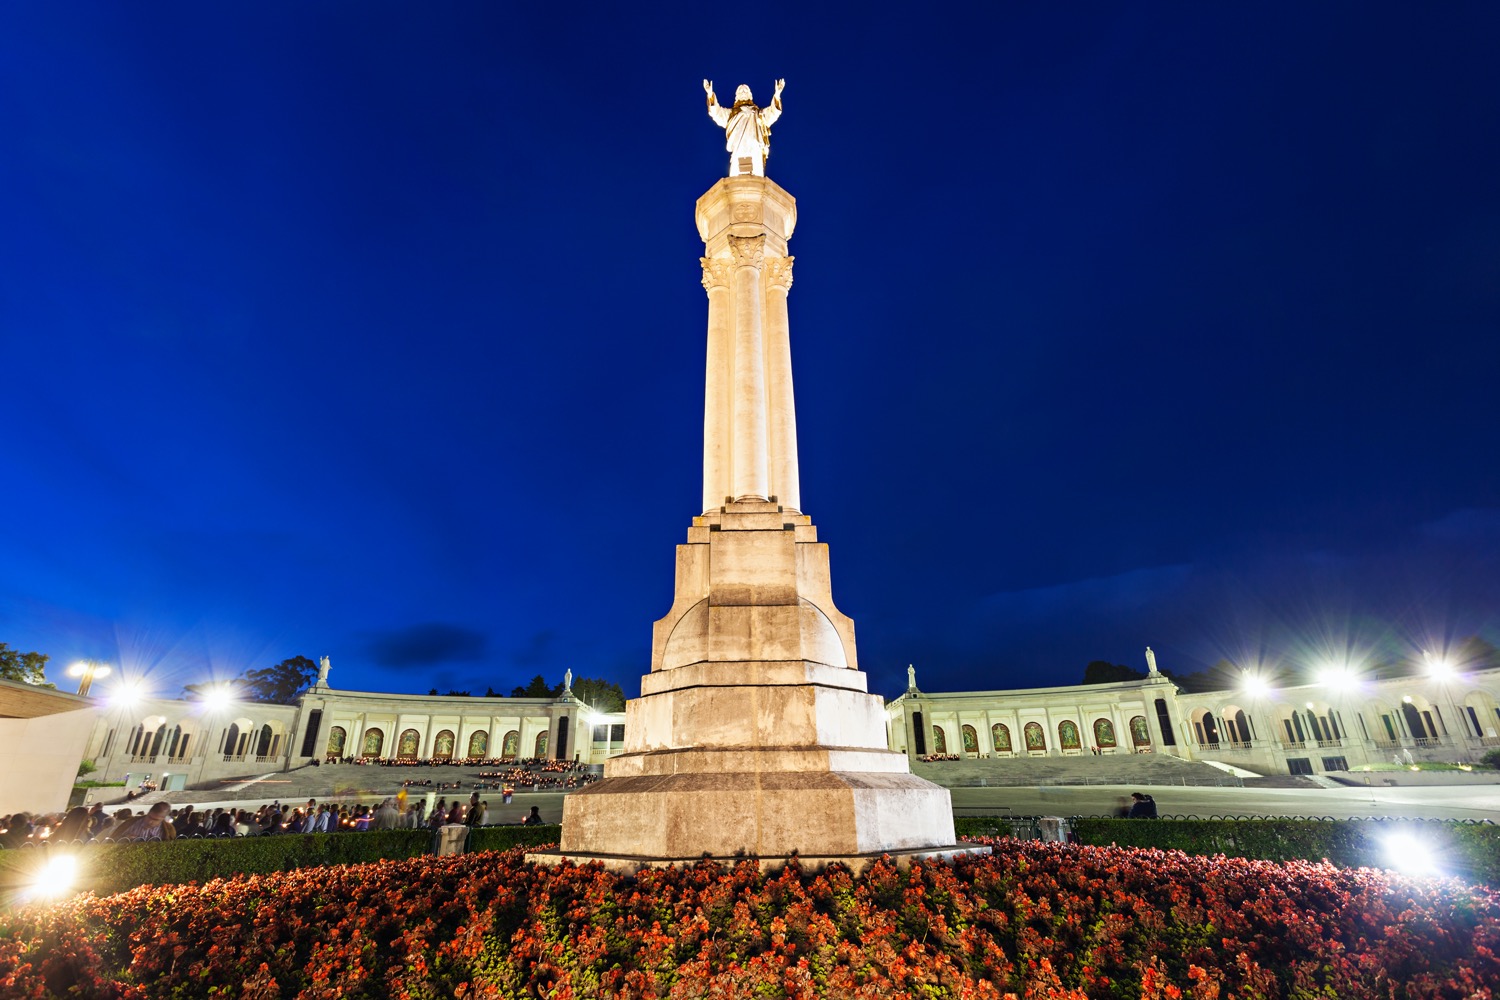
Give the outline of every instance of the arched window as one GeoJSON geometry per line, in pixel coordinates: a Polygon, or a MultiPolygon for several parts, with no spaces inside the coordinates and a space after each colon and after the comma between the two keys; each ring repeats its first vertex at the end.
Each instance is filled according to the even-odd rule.
{"type": "Polygon", "coordinates": [[[1039,723],[1029,722],[1024,726],[1023,733],[1028,752],[1045,751],[1046,747],[1044,730],[1039,723]]]}
{"type": "Polygon", "coordinates": [[[144,726],[138,723],[131,731],[127,744],[126,755],[134,757],[138,753],[143,740],[144,730],[144,726]]]}
{"type": "Polygon", "coordinates": [[[933,725],[934,754],[947,754],[947,749],[946,737],[942,728],[937,725],[933,725]]]}
{"type": "Polygon", "coordinates": [[[519,732],[515,730],[511,730],[506,733],[502,741],[502,759],[513,759],[517,757],[519,752],[519,732]]]}
{"type": "Polygon", "coordinates": [[[1225,708],[1222,717],[1222,736],[1232,745],[1242,745],[1249,744],[1252,738],[1247,715],[1243,710],[1233,705],[1225,708]]]}
{"type": "Polygon", "coordinates": [[[1076,722],[1069,720],[1060,721],[1058,728],[1061,748],[1065,750],[1081,750],[1080,734],[1076,722]]]}
{"type": "Polygon", "coordinates": [[[1007,725],[995,723],[992,727],[992,744],[996,752],[1012,752],[1011,735],[1007,725]]]}
{"type": "Polygon", "coordinates": [[[1147,747],[1151,745],[1151,738],[1146,716],[1138,715],[1131,718],[1129,724],[1131,740],[1134,747],[1147,747]]]}
{"type": "Polygon", "coordinates": [[[347,740],[347,732],[342,726],[335,726],[331,728],[326,752],[329,756],[338,757],[343,757],[347,740]]]}
{"type": "Polygon", "coordinates": [[[398,740],[397,753],[398,759],[416,759],[419,751],[420,741],[420,735],[416,729],[409,728],[404,730],[398,740]]]}
{"type": "Polygon", "coordinates": [[[270,724],[264,724],[260,732],[259,741],[257,748],[257,757],[263,758],[272,755],[274,732],[270,724]]]}
{"type": "Polygon", "coordinates": [[[1094,744],[1101,748],[1113,748],[1117,746],[1116,737],[1112,722],[1108,719],[1100,717],[1093,724],[1094,744]]]}
{"type": "Polygon", "coordinates": [[[545,731],[538,733],[534,743],[534,752],[533,756],[538,759],[545,759],[547,755],[549,746],[549,734],[545,731]]]}
{"type": "Polygon", "coordinates": [[[472,758],[481,758],[485,756],[488,750],[488,733],[480,730],[472,734],[468,744],[467,757],[472,758]]]}
{"type": "Polygon", "coordinates": [[[188,749],[191,733],[183,731],[181,724],[173,727],[169,732],[165,741],[165,747],[169,762],[180,762],[188,758],[188,749]]]}
{"type": "Polygon", "coordinates": [[[1418,710],[1412,702],[1404,702],[1401,707],[1408,729],[1413,737],[1419,739],[1437,737],[1436,729],[1429,723],[1430,715],[1424,720],[1424,713],[1418,710]]]}
{"type": "Polygon", "coordinates": [[[444,760],[452,760],[455,738],[453,731],[443,730],[437,734],[434,744],[433,759],[444,760]]]}
{"type": "Polygon", "coordinates": [[[383,731],[378,728],[368,728],[364,734],[361,756],[379,758],[383,752],[384,736],[383,731]]]}
{"type": "Polygon", "coordinates": [[[961,728],[961,735],[963,747],[965,753],[978,753],[979,749],[977,739],[977,732],[973,726],[965,724],[961,728]]]}
{"type": "Polygon", "coordinates": [[[231,723],[226,732],[223,746],[224,760],[229,761],[234,760],[238,755],[237,748],[241,739],[241,732],[237,723],[231,723]]]}
{"type": "Polygon", "coordinates": [[[164,740],[167,734],[167,729],[164,723],[158,726],[152,738],[149,752],[152,757],[159,755],[162,750],[164,740]]]}
{"type": "Polygon", "coordinates": [[[1199,746],[1210,747],[1217,747],[1220,741],[1217,721],[1211,712],[1206,709],[1198,709],[1192,713],[1191,718],[1194,733],[1199,746]]]}

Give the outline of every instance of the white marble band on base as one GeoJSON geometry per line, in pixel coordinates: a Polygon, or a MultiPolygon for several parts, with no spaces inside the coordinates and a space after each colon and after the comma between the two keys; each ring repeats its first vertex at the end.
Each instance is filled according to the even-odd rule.
{"type": "Polygon", "coordinates": [[[551,867],[565,862],[580,866],[596,862],[612,873],[629,876],[648,868],[689,867],[706,859],[731,868],[743,861],[756,861],[762,873],[779,872],[794,858],[804,871],[819,872],[834,864],[845,865],[856,876],[861,875],[883,858],[888,858],[904,870],[917,861],[949,862],[963,855],[985,855],[993,852],[990,846],[968,842],[960,842],[950,846],[844,855],[815,856],[811,855],[753,857],[744,855],[661,858],[628,855],[590,854],[552,850],[527,852],[525,861],[551,867]]]}

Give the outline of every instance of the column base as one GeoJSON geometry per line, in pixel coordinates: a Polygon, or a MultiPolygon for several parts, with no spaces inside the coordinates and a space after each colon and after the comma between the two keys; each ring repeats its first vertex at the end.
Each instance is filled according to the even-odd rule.
{"type": "MultiPolygon", "coordinates": [[[[887,751],[877,755],[888,770],[801,770],[703,769],[698,753],[645,755],[677,758],[681,771],[608,778],[566,796],[560,850],[565,855],[669,859],[698,858],[706,854],[722,857],[851,857],[896,852],[950,850],[956,845],[949,790],[904,772],[905,757],[887,751]]],[[[756,753],[747,752],[742,767],[754,768],[756,753]]]]}

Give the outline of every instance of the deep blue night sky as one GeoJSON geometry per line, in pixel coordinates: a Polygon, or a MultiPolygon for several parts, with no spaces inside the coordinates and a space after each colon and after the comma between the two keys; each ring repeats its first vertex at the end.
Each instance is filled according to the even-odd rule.
{"type": "Polygon", "coordinates": [[[831,546],[835,599],[855,620],[873,691],[898,693],[909,661],[928,691],[1075,682],[1091,658],[1139,665],[1149,643],[1169,669],[1192,670],[1226,657],[1298,669],[1326,656],[1387,657],[1480,633],[1500,642],[1500,58],[1500,5],[1080,5],[793,8],[359,3],[8,4],[0,13],[0,469],[0,640],[67,662],[92,656],[145,673],[160,692],[299,655],[332,655],[335,687],[404,691],[510,686],[564,671],[619,680],[632,696],[649,661],[650,623],[670,607],[674,549],[697,510],[705,320],[692,204],[726,169],[722,138],[703,112],[702,77],[724,92],[789,80],[768,173],[800,200],[791,311],[805,508],[831,546]]]}

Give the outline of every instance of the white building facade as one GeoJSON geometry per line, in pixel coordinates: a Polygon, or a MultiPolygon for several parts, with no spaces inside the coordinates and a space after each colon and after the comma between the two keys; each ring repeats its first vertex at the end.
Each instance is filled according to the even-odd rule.
{"type": "Polygon", "coordinates": [[[1159,674],[1139,681],[1060,687],[928,694],[913,687],[887,705],[889,746],[914,757],[938,754],[974,757],[1077,756],[1147,752],[1226,763],[1261,774],[1316,774],[1379,763],[1472,762],[1500,744],[1500,669],[1435,676],[1398,677],[1343,685],[1305,684],[1258,691],[1180,692],[1168,678],[1159,674]]]}
{"type": "MultiPolygon", "coordinates": [[[[927,693],[914,686],[886,705],[888,747],[914,758],[935,754],[1012,757],[1163,753],[1191,760],[1213,760],[1262,774],[1319,774],[1379,763],[1472,762],[1500,743],[1500,670],[1483,670],[1437,678],[1420,676],[1373,680],[1338,690],[1314,683],[1252,693],[1230,690],[1184,694],[1164,675],[1129,682],[1022,689],[927,693]]],[[[197,788],[334,759],[469,760],[561,759],[596,765],[622,752],[626,714],[598,712],[568,694],[552,699],[428,696],[336,690],[320,683],[290,705],[238,702],[215,708],[196,700],[145,699],[127,707],[92,704],[95,719],[82,756],[96,762],[101,780],[151,781],[164,788],[197,788]]]]}
{"type": "Polygon", "coordinates": [[[555,699],[432,696],[341,691],[320,683],[302,695],[294,706],[241,701],[219,706],[197,700],[144,698],[130,705],[101,706],[83,757],[95,761],[99,779],[137,784],[148,779],[163,789],[196,788],[335,759],[389,759],[423,761],[549,759],[599,763],[618,752],[624,740],[624,713],[600,713],[567,693],[555,699]]]}

